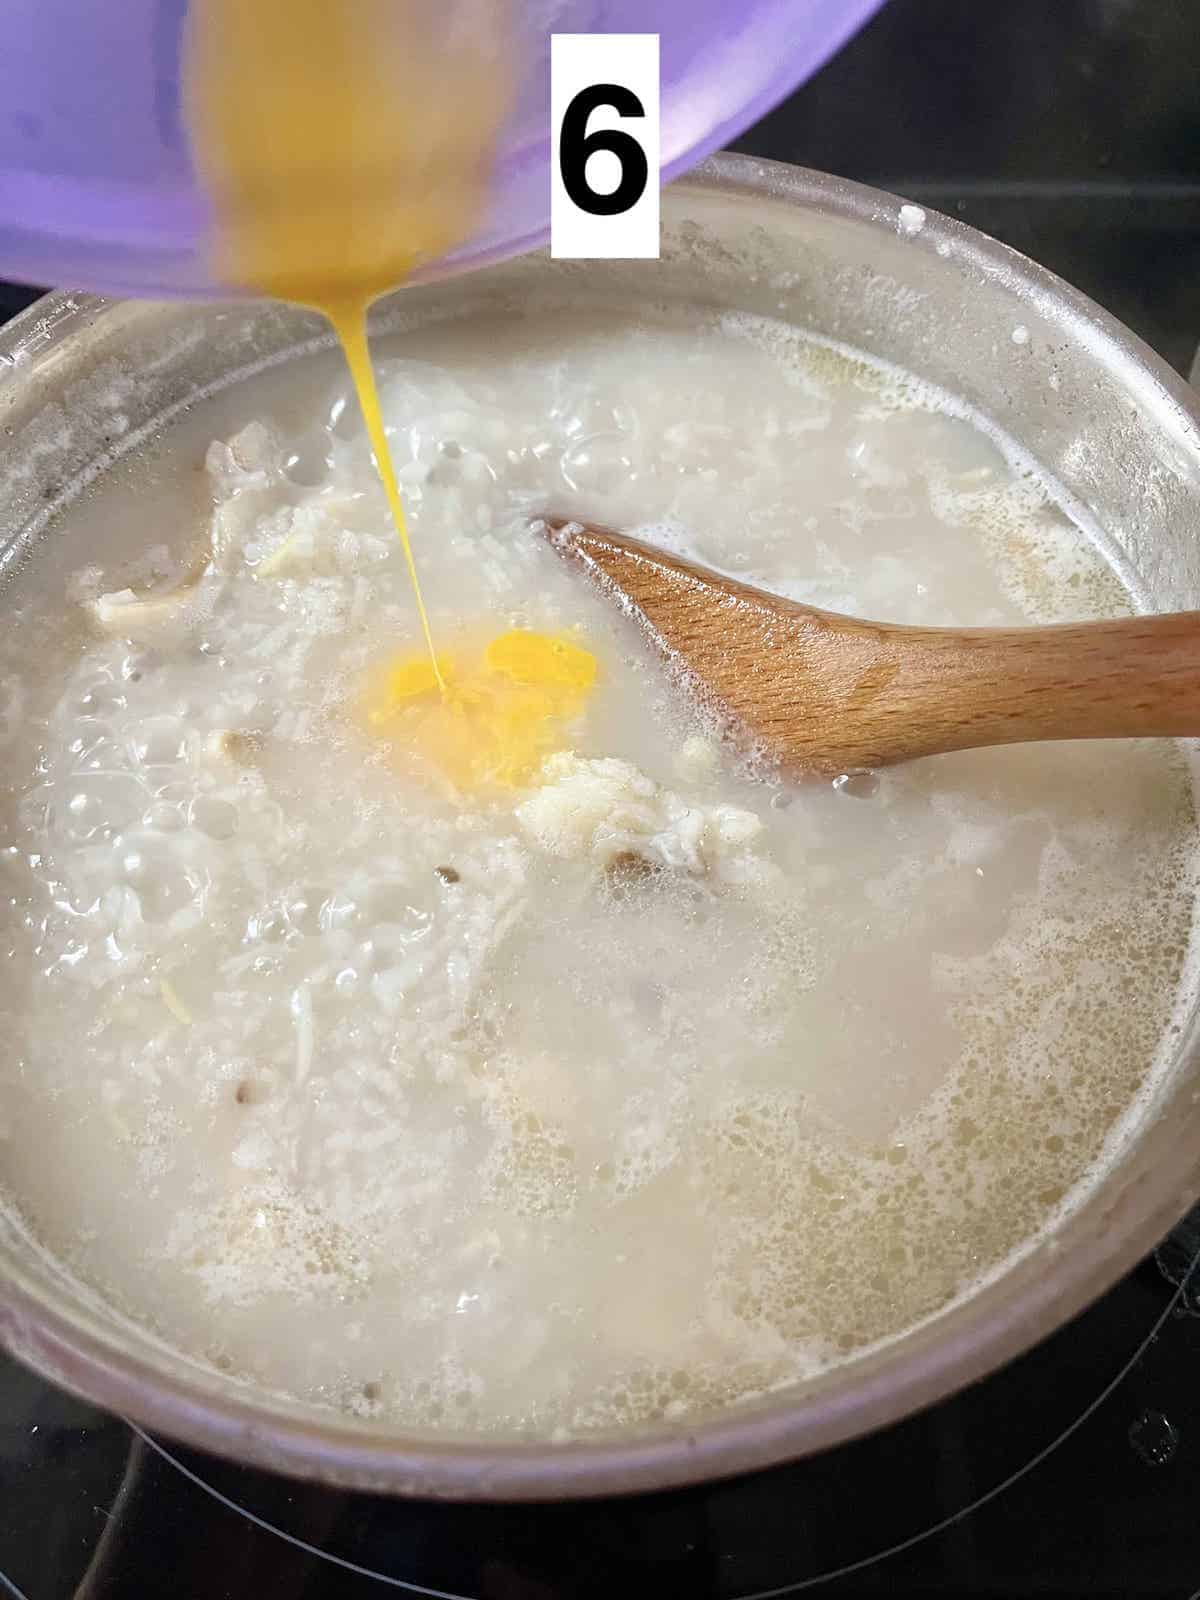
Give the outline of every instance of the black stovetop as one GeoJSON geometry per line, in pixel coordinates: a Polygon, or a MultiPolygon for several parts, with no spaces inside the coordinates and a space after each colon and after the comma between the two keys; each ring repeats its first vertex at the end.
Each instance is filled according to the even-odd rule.
{"type": "MultiPolygon", "coordinates": [[[[497,1600],[607,1600],[614,1595],[724,1600],[789,1593],[1106,1600],[1200,1600],[1200,1283],[1185,1278],[1200,1256],[1200,1214],[1097,1305],[1011,1367],[907,1423],[804,1463],[704,1488],[600,1503],[529,1507],[454,1507],[335,1493],[244,1470],[147,1438],[0,1359],[0,1587],[31,1600],[133,1600],[170,1595],[172,1600],[363,1600],[390,1590],[497,1600]]],[[[738,148],[855,177],[957,215],[1045,263],[1109,308],[1186,374],[1200,343],[1200,0],[892,0],[875,22],[809,85],[748,133],[738,148]]],[[[17,310],[33,293],[0,285],[0,317],[17,310]]]]}

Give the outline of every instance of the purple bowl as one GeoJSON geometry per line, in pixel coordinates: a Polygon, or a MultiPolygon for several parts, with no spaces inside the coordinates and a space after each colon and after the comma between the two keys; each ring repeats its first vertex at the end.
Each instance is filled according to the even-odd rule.
{"type": "MultiPolygon", "coordinates": [[[[211,281],[207,264],[208,208],[192,168],[180,107],[179,66],[186,0],[124,0],[113,6],[85,0],[8,0],[0,78],[0,276],[42,284],[56,284],[127,296],[218,296],[233,292],[211,281]]],[[[488,215],[472,240],[423,274],[440,277],[535,248],[547,241],[549,228],[548,56],[550,32],[659,32],[661,37],[661,148],[663,181],[669,181],[733,138],[820,67],[883,2],[879,0],[621,0],[560,0],[554,10],[517,0],[526,19],[524,91],[501,144],[488,215]]]]}

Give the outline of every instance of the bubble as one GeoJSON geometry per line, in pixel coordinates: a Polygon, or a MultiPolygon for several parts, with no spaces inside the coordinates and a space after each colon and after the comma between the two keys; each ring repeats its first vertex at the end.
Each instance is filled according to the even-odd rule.
{"type": "Polygon", "coordinates": [[[304,489],[318,489],[328,478],[332,465],[328,447],[328,438],[315,430],[297,437],[290,452],[285,455],[283,461],[283,472],[290,482],[304,489]]]}
{"type": "Polygon", "coordinates": [[[90,720],[102,720],[112,718],[127,708],[128,701],[126,696],[108,677],[95,682],[80,693],[76,701],[76,707],[81,717],[90,720]]]}
{"type": "Polygon", "coordinates": [[[1165,1415],[1158,1411],[1146,1409],[1131,1423],[1128,1432],[1130,1446],[1147,1467],[1161,1467],[1172,1461],[1177,1451],[1179,1436],[1178,1431],[1165,1415]]]}
{"type": "Polygon", "coordinates": [[[117,773],[85,773],[70,780],[61,814],[63,832],[68,839],[81,843],[99,836],[109,837],[127,826],[140,814],[146,799],[145,792],[133,776],[117,773]]]}
{"type": "Polygon", "coordinates": [[[227,801],[203,795],[195,797],[189,808],[189,820],[191,825],[215,840],[224,841],[231,839],[238,830],[238,812],[236,806],[227,801]]]}
{"type": "Polygon", "coordinates": [[[873,771],[861,770],[841,774],[832,780],[832,786],[836,792],[857,799],[871,799],[878,793],[880,785],[879,775],[873,771]]]}
{"type": "Polygon", "coordinates": [[[123,835],[117,842],[118,870],[121,879],[137,892],[143,918],[148,922],[164,922],[182,910],[193,909],[198,913],[201,909],[204,883],[200,874],[181,861],[165,837],[148,833],[123,835]]]}
{"type": "Polygon", "coordinates": [[[144,767],[168,767],[186,760],[188,753],[188,734],[181,721],[173,717],[150,718],[139,725],[130,742],[131,754],[137,764],[144,767]]]}
{"type": "Polygon", "coordinates": [[[566,488],[577,493],[608,493],[632,480],[633,465],[624,436],[614,433],[587,436],[572,444],[560,457],[560,472],[566,488]]]}

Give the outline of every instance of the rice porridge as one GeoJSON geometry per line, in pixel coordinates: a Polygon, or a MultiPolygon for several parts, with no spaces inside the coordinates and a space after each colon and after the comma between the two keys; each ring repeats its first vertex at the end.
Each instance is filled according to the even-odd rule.
{"type": "Polygon", "coordinates": [[[438,650],[501,688],[448,737],[403,663],[422,647],[406,573],[345,377],[323,357],[240,387],[237,417],[209,401],[124,477],[83,495],[6,595],[12,619],[0,649],[0,865],[5,961],[0,979],[0,1183],[47,1247],[118,1307],[195,1360],[262,1387],[397,1425],[556,1437],[711,1409],[808,1376],[935,1313],[1026,1244],[1085,1180],[1139,1097],[1167,1031],[1192,924],[1193,809],[1183,760],[1164,742],[1018,747],[948,756],[828,785],[787,785],[727,749],[629,623],[530,526],[540,512],[574,510],[796,599],[881,620],[937,624],[1069,620],[1128,610],[1120,583],[1030,469],[943,398],[899,374],[752,317],[679,318],[599,308],[412,332],[380,351],[381,396],[438,650]],[[488,654],[498,634],[520,655],[520,671],[488,654]]]}

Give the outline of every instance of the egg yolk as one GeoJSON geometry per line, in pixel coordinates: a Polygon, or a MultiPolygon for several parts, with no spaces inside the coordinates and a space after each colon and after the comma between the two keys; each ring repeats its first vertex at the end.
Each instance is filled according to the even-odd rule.
{"type": "Polygon", "coordinates": [[[368,687],[365,706],[368,725],[376,732],[398,740],[459,789],[468,789],[490,784],[516,788],[531,777],[547,754],[560,747],[566,726],[582,709],[597,679],[597,658],[565,636],[511,629],[462,661],[450,655],[438,655],[436,668],[428,655],[405,655],[384,664],[368,687]],[[436,680],[439,671],[445,686],[443,691],[436,680]]]}

